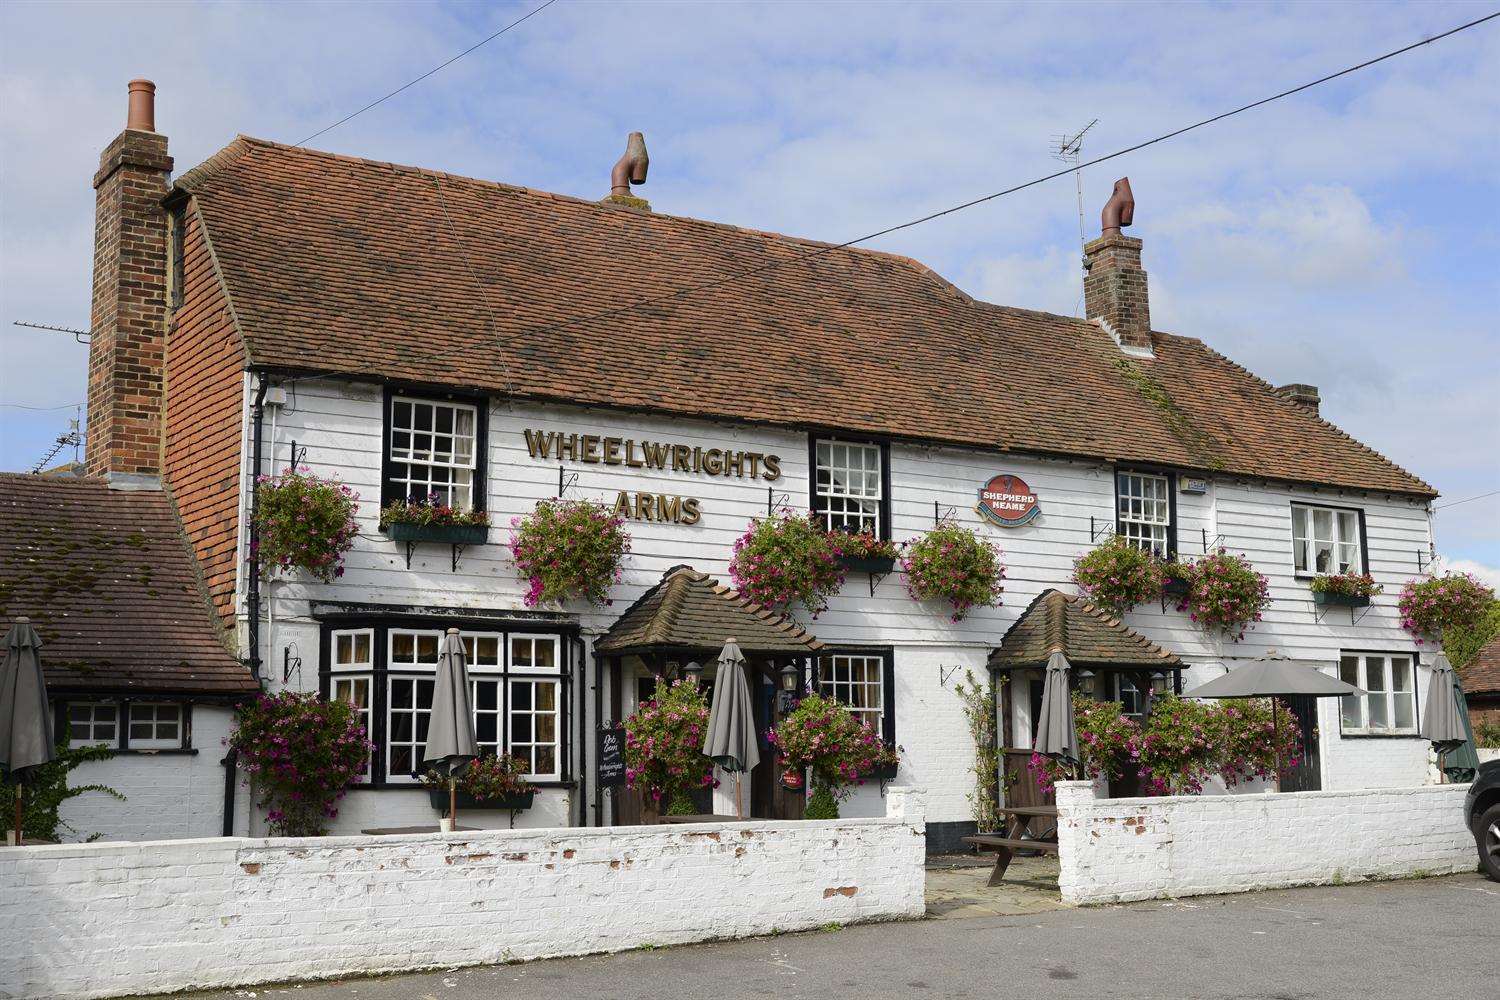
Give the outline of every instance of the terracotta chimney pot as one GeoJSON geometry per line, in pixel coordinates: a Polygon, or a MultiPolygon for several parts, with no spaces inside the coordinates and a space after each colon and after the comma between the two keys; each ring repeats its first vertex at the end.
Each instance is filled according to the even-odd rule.
{"type": "Polygon", "coordinates": [[[132,79],[128,85],[129,92],[128,115],[126,129],[131,130],[150,132],[155,132],[154,111],[154,98],[156,86],[152,81],[144,79],[132,79]]]}

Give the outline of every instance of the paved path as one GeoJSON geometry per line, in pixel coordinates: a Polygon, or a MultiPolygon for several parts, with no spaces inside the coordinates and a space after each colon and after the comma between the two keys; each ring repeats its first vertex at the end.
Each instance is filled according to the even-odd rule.
{"type": "Polygon", "coordinates": [[[672,1000],[843,1000],[847,998],[1134,998],[1273,1000],[1348,998],[1355,1000],[1490,1000],[1500,994],[1500,885],[1475,875],[1438,878],[1027,914],[858,926],[839,930],[585,958],[212,994],[216,998],[275,1000],[672,1000]]]}

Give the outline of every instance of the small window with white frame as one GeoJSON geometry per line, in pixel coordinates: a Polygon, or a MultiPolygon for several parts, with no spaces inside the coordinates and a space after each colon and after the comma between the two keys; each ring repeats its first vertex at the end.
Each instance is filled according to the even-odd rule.
{"type": "Polygon", "coordinates": [[[1340,659],[1340,679],[1362,689],[1364,693],[1344,696],[1341,700],[1341,734],[1348,735],[1417,735],[1416,664],[1412,655],[1388,653],[1343,653],[1340,659]]]}
{"type": "Polygon", "coordinates": [[[390,399],[389,422],[389,460],[387,499],[432,500],[463,510],[475,509],[478,457],[482,446],[478,408],[470,404],[393,395],[390,399]]]}
{"type": "Polygon", "coordinates": [[[127,745],[131,750],[162,749],[179,749],[183,747],[184,728],[183,709],[181,704],[157,702],[130,702],[128,706],[127,745]]]}
{"type": "Polygon", "coordinates": [[[1165,558],[1170,555],[1171,537],[1171,479],[1165,475],[1126,471],[1119,471],[1116,480],[1117,506],[1117,532],[1132,545],[1165,558]]]}
{"type": "Polygon", "coordinates": [[[834,654],[820,657],[818,664],[818,688],[821,693],[847,707],[855,719],[878,734],[884,734],[885,702],[885,656],[877,654],[834,654]]]}
{"type": "Polygon", "coordinates": [[[1299,576],[1354,573],[1364,573],[1363,544],[1359,511],[1294,503],[1291,508],[1294,571],[1299,576]]]}
{"type": "MultiPolygon", "coordinates": [[[[329,682],[330,700],[346,702],[352,706],[362,726],[367,740],[373,737],[372,721],[373,677],[373,629],[334,631],[331,638],[332,656],[331,668],[334,673],[329,682]]],[[[367,764],[363,777],[366,782],[370,779],[370,768],[367,764]]]]}
{"type": "Polygon", "coordinates": [[[119,713],[121,707],[115,702],[100,701],[96,702],[69,702],[65,712],[69,727],[68,734],[70,748],[101,745],[118,748],[120,742],[119,713]]]}
{"type": "Polygon", "coordinates": [[[832,440],[816,440],[814,447],[815,462],[812,503],[815,514],[826,530],[873,534],[877,537],[889,537],[883,514],[887,499],[884,494],[884,449],[878,444],[832,440]]]}

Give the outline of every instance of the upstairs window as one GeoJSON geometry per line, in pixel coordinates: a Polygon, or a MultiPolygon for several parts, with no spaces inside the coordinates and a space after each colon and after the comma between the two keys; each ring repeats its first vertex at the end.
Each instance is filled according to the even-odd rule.
{"type": "Polygon", "coordinates": [[[75,748],[101,744],[112,747],[119,746],[119,704],[114,702],[72,702],[67,705],[67,713],[70,746],[75,748]]]}
{"type": "Polygon", "coordinates": [[[462,510],[483,509],[483,494],[475,487],[482,482],[482,410],[469,403],[421,399],[393,394],[388,399],[387,456],[383,502],[400,499],[423,500],[434,497],[436,501],[462,510]]]}
{"type": "Polygon", "coordinates": [[[814,466],[812,509],[826,529],[858,533],[870,533],[881,538],[889,537],[885,460],[887,451],[879,444],[824,439],[815,441],[813,450],[814,466]]]}
{"type": "Polygon", "coordinates": [[[1341,732],[1345,735],[1416,735],[1417,727],[1415,664],[1411,655],[1346,653],[1340,659],[1340,679],[1362,689],[1366,693],[1341,697],[1341,732]]]}
{"type": "Polygon", "coordinates": [[[133,702],[128,704],[128,746],[132,749],[177,749],[183,746],[183,714],[181,705],[171,703],[133,702]]]}
{"type": "Polygon", "coordinates": [[[1294,565],[1296,574],[1305,576],[1365,572],[1361,521],[1358,510],[1293,504],[1291,509],[1294,565]]]}
{"type": "Polygon", "coordinates": [[[1173,548],[1171,485],[1170,477],[1164,475],[1122,471],[1117,473],[1117,530],[1130,544],[1165,558],[1169,556],[1173,548]]]}

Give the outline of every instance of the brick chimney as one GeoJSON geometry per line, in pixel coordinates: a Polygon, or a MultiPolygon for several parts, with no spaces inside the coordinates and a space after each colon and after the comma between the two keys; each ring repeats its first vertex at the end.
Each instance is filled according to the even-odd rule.
{"type": "Polygon", "coordinates": [[[1120,228],[1132,224],[1134,204],[1127,177],[1116,182],[1114,193],[1102,212],[1102,235],[1084,246],[1084,265],[1086,270],[1084,285],[1086,316],[1090,320],[1100,321],[1121,346],[1131,352],[1149,354],[1153,350],[1146,274],[1141,265],[1142,240],[1122,235],[1120,228]]]}
{"type": "Polygon", "coordinates": [[[1315,414],[1319,413],[1320,405],[1320,394],[1318,388],[1314,385],[1299,383],[1294,383],[1278,387],[1278,392],[1291,401],[1315,414]]]}
{"type": "Polygon", "coordinates": [[[173,161],[167,152],[167,138],[155,132],[154,109],[155,84],[140,79],[130,81],[127,122],[124,130],[104,149],[93,184],[96,191],[96,224],[92,294],[86,465],[88,475],[124,480],[161,475],[163,381],[165,339],[168,224],[161,202],[168,190],[173,161]]]}

